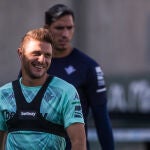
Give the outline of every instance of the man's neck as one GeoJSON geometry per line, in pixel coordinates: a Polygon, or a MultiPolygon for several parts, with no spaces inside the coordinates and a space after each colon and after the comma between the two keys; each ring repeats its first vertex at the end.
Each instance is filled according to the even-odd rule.
{"type": "Polygon", "coordinates": [[[28,86],[33,86],[31,87],[36,86],[42,86],[44,84],[48,77],[48,74],[46,74],[43,78],[39,79],[38,78],[36,79],[37,78],[33,79],[22,76],[22,81],[21,81],[23,85],[28,86]]]}
{"type": "Polygon", "coordinates": [[[60,58],[68,56],[72,51],[74,49],[71,47],[67,48],[69,49],[62,50],[58,50],[54,49],[53,52],[53,57],[56,58],[60,58]]]}

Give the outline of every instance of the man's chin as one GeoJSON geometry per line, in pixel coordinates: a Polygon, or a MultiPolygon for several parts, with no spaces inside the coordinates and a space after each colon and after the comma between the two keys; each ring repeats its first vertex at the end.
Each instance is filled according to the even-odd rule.
{"type": "Polygon", "coordinates": [[[69,46],[65,45],[58,45],[60,46],[56,47],[56,50],[60,51],[64,51],[68,49],[66,48],[69,46]]]}
{"type": "Polygon", "coordinates": [[[33,74],[29,76],[33,79],[40,79],[44,77],[45,73],[43,74],[33,74]]]}

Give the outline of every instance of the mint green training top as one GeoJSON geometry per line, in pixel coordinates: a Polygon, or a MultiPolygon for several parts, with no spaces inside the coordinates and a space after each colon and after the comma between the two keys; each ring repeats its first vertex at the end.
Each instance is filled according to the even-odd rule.
{"type": "MultiPolygon", "coordinates": [[[[78,94],[74,86],[63,80],[59,78],[55,77],[54,76],[51,82],[50,82],[41,102],[40,112],[44,117],[46,114],[46,119],[52,122],[57,124],[62,125],[66,128],[72,124],[75,123],[84,123],[81,107],[81,106],[78,94]]],[[[14,132],[9,132],[7,136],[5,148],[7,150],[64,150],[66,145],[65,140],[64,138],[53,134],[43,132],[33,131],[12,131],[14,132]]],[[[5,86],[0,87],[0,130],[5,131],[7,131],[7,126],[6,121],[13,117],[13,116],[16,111],[16,103],[14,97],[14,92],[12,88],[12,82],[4,85],[5,86]]],[[[41,87],[42,86],[30,87],[24,86],[20,81],[22,91],[27,102],[30,103],[34,98],[41,87]]]]}

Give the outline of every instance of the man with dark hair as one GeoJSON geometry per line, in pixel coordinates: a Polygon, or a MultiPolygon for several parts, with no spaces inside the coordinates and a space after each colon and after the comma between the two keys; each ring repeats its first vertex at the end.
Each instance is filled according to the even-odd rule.
{"type": "MultiPolygon", "coordinates": [[[[45,23],[44,27],[49,30],[49,31],[53,36],[53,44],[54,44],[52,64],[48,71],[49,74],[55,75],[67,81],[75,86],[79,94],[83,111],[86,127],[86,133],[87,131],[87,120],[90,107],[91,108],[96,127],[97,132],[99,141],[103,150],[114,150],[114,143],[111,124],[110,121],[107,109],[107,100],[105,83],[103,73],[100,67],[97,62],[76,48],[71,45],[71,41],[73,37],[75,29],[75,18],[74,14],[72,10],[66,6],[62,4],[57,4],[50,8],[45,12],[45,23]]],[[[66,149],[71,149],[68,143],[66,149]]]]}
{"type": "Polygon", "coordinates": [[[52,53],[52,49],[53,45],[51,35],[47,29],[43,28],[39,28],[30,31],[25,34],[18,49],[18,53],[21,63],[21,69],[22,77],[12,82],[6,84],[0,88],[0,150],[65,150],[66,145],[65,138],[67,136],[71,139],[72,150],[86,150],[86,140],[82,110],[78,94],[74,86],[63,80],[55,76],[52,76],[47,73],[51,63],[52,53]]]}

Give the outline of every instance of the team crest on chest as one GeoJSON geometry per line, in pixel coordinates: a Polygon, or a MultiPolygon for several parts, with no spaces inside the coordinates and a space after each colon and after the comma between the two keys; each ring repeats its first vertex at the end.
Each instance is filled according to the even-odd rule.
{"type": "Polygon", "coordinates": [[[69,66],[64,68],[67,74],[70,75],[76,71],[77,70],[73,67],[75,66],[70,65],[69,66]]]}

